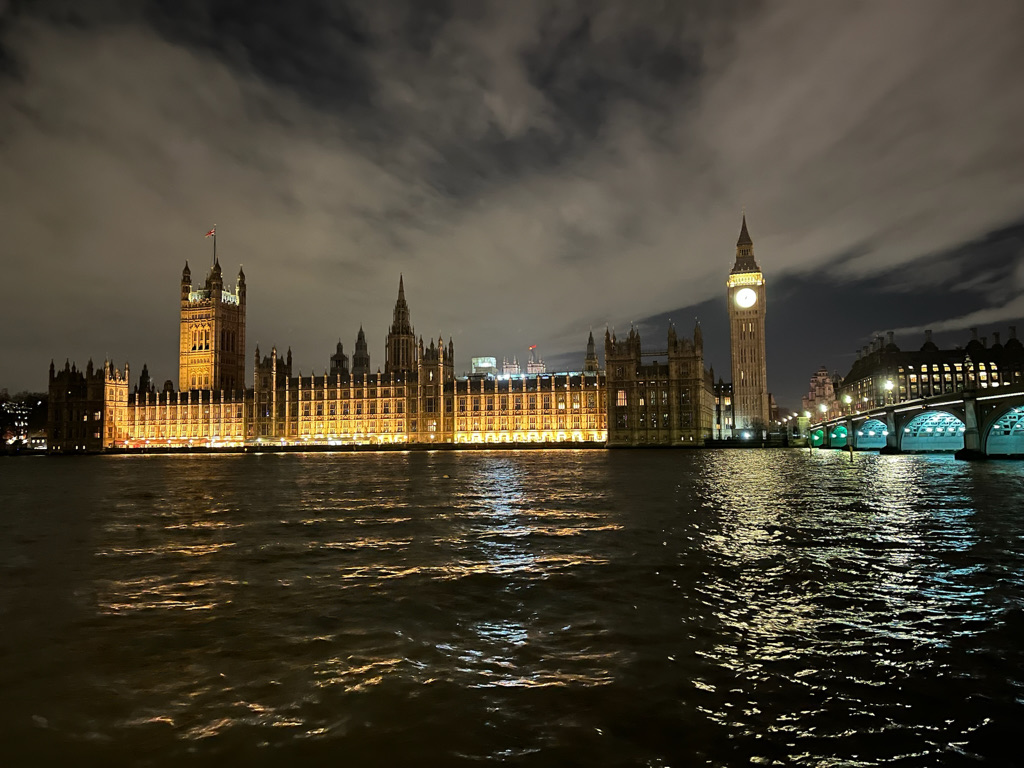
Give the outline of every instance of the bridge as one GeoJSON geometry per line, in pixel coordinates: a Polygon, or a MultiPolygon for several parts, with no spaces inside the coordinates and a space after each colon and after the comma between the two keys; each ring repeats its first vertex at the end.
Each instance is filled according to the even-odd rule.
{"type": "Polygon", "coordinates": [[[817,447],[880,451],[886,453],[955,452],[958,458],[977,459],[992,457],[1009,457],[1024,458],[1024,384],[995,388],[971,389],[889,404],[862,411],[851,410],[847,415],[812,423],[809,429],[810,444],[817,447]]]}

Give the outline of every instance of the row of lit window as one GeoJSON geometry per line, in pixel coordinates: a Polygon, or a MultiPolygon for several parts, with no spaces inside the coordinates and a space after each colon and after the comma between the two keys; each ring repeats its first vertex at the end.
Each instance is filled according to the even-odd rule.
{"type": "MultiPolygon", "coordinates": [[[[509,403],[509,396],[501,395],[496,399],[492,396],[481,397],[476,395],[471,398],[459,397],[459,412],[466,412],[469,406],[473,412],[483,410],[494,411],[496,402],[500,411],[508,411],[509,403]]],[[[554,401],[556,410],[565,410],[567,406],[565,393],[556,393],[554,401]]],[[[540,406],[542,410],[552,410],[552,395],[543,393],[540,397],[540,406]]],[[[598,401],[597,393],[588,391],[586,399],[587,408],[593,409],[597,407],[598,401]]],[[[582,401],[581,393],[572,391],[570,401],[572,409],[580,409],[582,401]]],[[[526,395],[526,403],[528,410],[535,410],[538,405],[538,395],[526,395]]],[[[512,400],[512,406],[514,410],[523,410],[523,395],[513,395],[512,400]]]]}

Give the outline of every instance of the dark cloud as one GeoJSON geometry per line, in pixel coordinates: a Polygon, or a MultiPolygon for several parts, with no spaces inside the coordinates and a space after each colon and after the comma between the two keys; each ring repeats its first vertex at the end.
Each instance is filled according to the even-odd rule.
{"type": "Polygon", "coordinates": [[[292,347],[303,370],[323,370],[337,337],[350,343],[361,322],[378,362],[400,271],[419,332],[455,336],[459,368],[476,354],[519,355],[533,342],[553,361],[581,357],[588,330],[654,319],[700,315],[715,371],[728,374],[723,292],[743,205],[769,282],[770,381],[782,400],[793,402],[812,370],[883,326],[915,332],[1020,318],[1021,254],[1004,232],[1024,214],[1024,100],[1019,95],[1021,5],[997,1],[978,8],[956,2],[826,5],[732,3],[472,2],[68,2],[0,5],[0,204],[4,213],[5,320],[10,328],[2,349],[8,388],[41,387],[49,358],[114,355],[167,379],[176,377],[177,279],[186,257],[201,272],[210,258],[203,232],[218,223],[222,264],[245,264],[249,287],[249,341],[292,347]],[[823,322],[806,322],[808,297],[826,292],[860,297],[823,322]]]}

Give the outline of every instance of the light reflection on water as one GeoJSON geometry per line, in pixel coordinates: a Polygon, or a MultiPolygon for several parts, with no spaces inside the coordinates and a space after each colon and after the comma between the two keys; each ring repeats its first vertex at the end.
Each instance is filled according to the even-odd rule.
{"type": "Polygon", "coordinates": [[[1024,518],[1012,503],[1024,486],[1024,464],[964,464],[947,457],[906,457],[794,451],[513,452],[102,458],[77,462],[11,461],[0,464],[0,602],[3,735],[16,753],[35,758],[134,756],[167,765],[187,754],[273,762],[283,755],[316,762],[343,749],[347,764],[475,764],[485,759],[534,765],[740,763],[852,765],[892,761],[929,766],[998,755],[993,746],[1023,714],[1024,518]]]}

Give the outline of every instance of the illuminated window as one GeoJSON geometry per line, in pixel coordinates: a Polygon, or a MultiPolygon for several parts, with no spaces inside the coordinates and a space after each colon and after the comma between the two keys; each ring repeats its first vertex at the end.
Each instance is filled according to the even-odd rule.
{"type": "Polygon", "coordinates": [[[617,391],[616,405],[622,407],[627,406],[626,391],[621,389],[617,391]]]}

